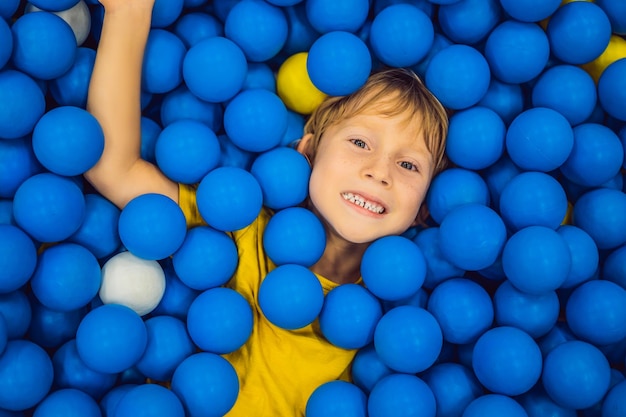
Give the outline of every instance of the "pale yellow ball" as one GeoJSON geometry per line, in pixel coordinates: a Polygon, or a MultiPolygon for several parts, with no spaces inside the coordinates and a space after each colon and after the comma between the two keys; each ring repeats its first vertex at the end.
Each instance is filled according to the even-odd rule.
{"type": "Polygon", "coordinates": [[[310,79],[308,74],[306,65],[308,52],[301,52],[291,56],[285,60],[278,70],[276,82],[277,90],[278,95],[289,109],[298,113],[305,115],[311,114],[320,104],[325,99],[326,95],[316,88],[310,79]]]}

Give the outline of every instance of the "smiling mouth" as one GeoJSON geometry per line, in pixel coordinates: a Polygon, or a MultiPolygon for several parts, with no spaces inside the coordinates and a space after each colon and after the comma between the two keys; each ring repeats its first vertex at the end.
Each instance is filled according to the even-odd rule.
{"type": "Polygon", "coordinates": [[[367,210],[373,213],[378,214],[382,214],[385,212],[385,208],[382,206],[373,202],[367,200],[361,196],[356,194],[350,193],[342,193],[342,197],[346,200],[367,210]]]}

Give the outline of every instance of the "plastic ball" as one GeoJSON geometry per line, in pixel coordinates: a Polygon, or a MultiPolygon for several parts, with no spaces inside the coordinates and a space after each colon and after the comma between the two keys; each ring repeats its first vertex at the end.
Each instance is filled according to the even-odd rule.
{"type": "Polygon", "coordinates": [[[37,123],[34,128],[32,136],[32,144],[35,155],[41,164],[53,173],[66,176],[73,176],[82,174],[95,165],[100,158],[104,149],[104,134],[100,125],[96,118],[85,110],[77,107],[69,106],[61,106],[53,109],[44,114],[37,123]]]}
{"type": "Polygon", "coordinates": [[[77,51],[76,58],[71,68],[61,76],[50,81],[49,86],[50,92],[52,96],[59,105],[66,106],[73,106],[85,109],[87,100],[88,90],[91,75],[95,61],[96,50],[86,47],[80,47],[77,51]]]}
{"type": "Polygon", "coordinates": [[[174,34],[164,29],[151,29],[146,46],[142,70],[142,88],[149,93],[165,93],[174,89],[179,86],[182,81],[182,63],[187,51],[182,41],[174,34]]]}
{"type": "Polygon", "coordinates": [[[37,250],[31,238],[21,229],[13,225],[7,224],[0,224],[0,268],[3,272],[3,278],[0,282],[0,293],[8,293],[18,289],[28,282],[36,268],[37,264],[37,250]]]}
{"type": "Polygon", "coordinates": [[[430,215],[435,222],[439,224],[443,221],[447,214],[455,208],[462,205],[472,203],[488,205],[490,201],[489,191],[485,182],[478,173],[464,168],[452,167],[438,174],[432,181],[426,197],[426,204],[429,210],[430,215]]]}
{"type": "Polygon", "coordinates": [[[539,76],[532,90],[532,103],[534,107],[544,107],[554,109],[567,118],[571,125],[575,126],[587,120],[592,114],[596,106],[597,96],[596,87],[591,76],[582,69],[572,65],[557,65],[548,69],[539,76]]]}
{"type": "Polygon", "coordinates": [[[105,373],[119,373],[133,366],[141,357],[146,347],[147,341],[147,332],[144,322],[138,314],[128,307],[117,304],[105,304],[94,309],[85,315],[76,332],[76,346],[79,355],[86,365],[94,370],[105,373]]]}
{"type": "Polygon", "coordinates": [[[33,417],[53,417],[61,415],[69,417],[101,417],[101,412],[99,407],[94,399],[82,391],[75,389],[61,389],[52,393],[43,400],[34,410],[33,417]]]}
{"type": "Polygon", "coordinates": [[[460,416],[468,404],[482,393],[482,388],[472,371],[463,365],[456,363],[441,363],[435,365],[420,376],[432,391],[436,399],[437,411],[437,416],[442,417],[449,417],[460,416]]]}
{"type": "Polygon", "coordinates": [[[602,54],[592,61],[580,66],[590,74],[596,83],[598,82],[605,69],[611,64],[616,61],[626,57],[626,39],[620,35],[613,34],[609,40],[609,44],[602,54]]]}
{"type": "Polygon", "coordinates": [[[189,307],[195,298],[199,295],[200,291],[191,288],[182,282],[176,274],[171,264],[165,264],[164,270],[166,279],[166,285],[164,293],[160,303],[153,311],[153,315],[168,315],[184,321],[186,319],[189,307]]]}
{"type": "Polygon", "coordinates": [[[528,417],[542,417],[546,415],[550,415],[553,417],[577,417],[577,412],[575,410],[563,407],[555,403],[547,394],[540,384],[528,392],[517,398],[517,400],[524,409],[528,415],[528,417]]]}
{"type": "Polygon", "coordinates": [[[21,411],[33,407],[46,397],[52,385],[53,379],[53,368],[51,360],[47,353],[39,346],[27,340],[12,340],[7,343],[4,353],[0,357],[0,408],[11,411],[21,411]]]}
{"type": "Polygon", "coordinates": [[[626,398],[626,382],[622,381],[610,388],[607,394],[604,398],[602,402],[602,409],[601,407],[602,416],[607,417],[619,417],[624,409],[624,398],[626,398]]]}
{"type": "Polygon", "coordinates": [[[516,327],[524,331],[534,338],[538,338],[548,333],[555,325],[560,312],[560,306],[559,299],[555,291],[551,291],[536,295],[522,292],[517,289],[508,281],[503,281],[494,294],[493,300],[495,313],[495,323],[500,326],[509,326],[516,327]]]}
{"type": "Polygon", "coordinates": [[[5,349],[8,342],[8,332],[7,325],[6,321],[4,317],[0,317],[0,355],[3,353],[5,349]]]}
{"type": "Polygon", "coordinates": [[[463,417],[495,417],[505,415],[511,417],[528,417],[523,407],[514,399],[508,396],[497,394],[485,394],[471,401],[463,412],[463,417]]]}
{"type": "Polygon", "coordinates": [[[315,264],[322,256],[326,246],[326,233],[320,220],[310,210],[300,207],[290,207],[276,213],[269,221],[263,234],[263,245],[267,255],[276,265],[291,264],[296,264],[309,267],[315,264]]]}
{"type": "Polygon", "coordinates": [[[242,89],[264,89],[274,93],[276,92],[276,76],[273,69],[266,63],[262,62],[256,63],[251,61],[248,66],[248,73],[242,89]]]}
{"type": "Polygon", "coordinates": [[[439,324],[445,341],[456,344],[474,343],[485,331],[491,327],[494,317],[494,307],[487,291],[480,285],[468,279],[462,278],[452,278],[441,283],[434,288],[428,300],[427,310],[433,315],[439,324]]]}
{"type": "Polygon", "coordinates": [[[115,416],[120,417],[129,417],[139,415],[143,413],[156,416],[185,417],[183,405],[179,399],[170,389],[156,384],[144,384],[133,388],[121,398],[115,410],[115,416]]]}
{"type": "Polygon", "coordinates": [[[626,327],[623,323],[626,319],[626,290],[615,283],[604,280],[593,280],[576,287],[569,297],[566,306],[566,316],[567,322],[572,332],[581,339],[598,346],[615,343],[626,337],[626,327]]]}
{"type": "Polygon", "coordinates": [[[160,105],[160,120],[164,128],[175,122],[190,119],[194,121],[203,123],[214,132],[219,131],[222,127],[223,110],[220,104],[207,102],[194,95],[184,84],[175,89],[165,94],[160,105]]]}
{"type": "Polygon", "coordinates": [[[189,230],[182,245],[172,258],[174,270],[184,284],[195,290],[204,290],[217,287],[227,282],[235,272],[238,262],[238,256],[237,249],[232,239],[224,233],[207,226],[198,226],[189,230]]]}
{"type": "Polygon", "coordinates": [[[465,44],[475,44],[483,40],[500,21],[502,9],[498,0],[480,1],[482,0],[466,0],[440,6],[438,13],[438,21],[444,34],[456,43],[465,44]]]}
{"type": "Polygon", "coordinates": [[[382,379],[375,385],[370,394],[368,400],[368,412],[370,417],[436,417],[436,401],[433,392],[423,380],[416,376],[408,374],[392,374],[382,379]]]}
{"type": "MultiPolygon", "coordinates": [[[[562,225],[556,230],[565,240],[571,255],[571,269],[567,279],[561,286],[561,288],[573,288],[586,281],[592,279],[599,267],[599,252],[595,243],[589,234],[580,228],[572,225],[562,225]]],[[[604,273],[606,276],[606,266],[608,259],[604,260],[604,273]]]]}
{"type": "Polygon", "coordinates": [[[122,397],[126,395],[130,390],[138,386],[138,383],[125,382],[121,382],[121,383],[112,388],[100,401],[100,406],[104,417],[105,416],[114,416],[115,411],[122,397]]]}
{"type": "Polygon", "coordinates": [[[308,52],[299,52],[285,59],[279,68],[276,75],[276,84],[277,94],[285,104],[287,108],[301,114],[307,115],[312,113],[326,97],[312,82],[307,71],[307,66],[308,52]]]}
{"type": "Polygon", "coordinates": [[[559,405],[574,409],[581,409],[590,407],[602,399],[608,390],[611,376],[609,364],[603,353],[593,345],[579,340],[573,340],[562,343],[549,352],[545,358],[542,376],[542,383],[549,397],[559,405]]]}
{"type": "Polygon", "coordinates": [[[383,300],[394,301],[410,297],[420,289],[424,281],[426,273],[426,261],[419,247],[409,239],[401,236],[387,236],[378,239],[367,247],[361,261],[361,274],[366,287],[375,295],[383,300]]]}
{"type": "Polygon", "coordinates": [[[300,52],[308,51],[310,47],[320,34],[311,25],[306,15],[306,3],[300,2],[292,7],[287,7],[283,8],[287,18],[289,29],[286,42],[280,55],[290,56],[300,52]]]}
{"type": "Polygon", "coordinates": [[[549,20],[546,31],[550,45],[551,53],[557,58],[566,63],[573,64],[583,64],[591,61],[601,55],[609,43],[611,32],[611,25],[608,17],[601,7],[592,2],[580,1],[574,1],[560,6],[549,20]]]}
{"type": "Polygon", "coordinates": [[[540,294],[558,289],[568,277],[571,266],[571,255],[565,239],[553,229],[543,226],[530,226],[522,229],[513,234],[505,244],[502,255],[502,265],[505,273],[510,282],[520,291],[531,294],[540,294]]]}
{"type": "Polygon", "coordinates": [[[172,390],[182,402],[188,417],[220,417],[227,413],[234,405],[239,391],[239,383],[237,375],[231,364],[221,356],[206,352],[193,354],[184,360],[176,369],[172,378],[171,385],[172,390]]]}
{"type": "Polygon", "coordinates": [[[287,19],[281,8],[272,5],[268,3],[250,0],[235,3],[224,22],[224,32],[226,37],[234,42],[240,47],[249,62],[264,62],[278,54],[286,42],[288,31],[287,19]]]}
{"type": "Polygon", "coordinates": [[[41,171],[41,166],[37,160],[32,149],[31,143],[28,137],[9,140],[0,140],[0,197],[12,199],[17,189],[25,180],[41,171]]]}
{"type": "Polygon", "coordinates": [[[243,91],[228,103],[224,112],[224,128],[228,136],[235,145],[244,150],[254,152],[263,152],[275,147],[279,144],[287,127],[287,109],[278,96],[272,92],[262,89],[252,89],[243,91]]]}
{"type": "Polygon", "coordinates": [[[626,289],[626,246],[621,246],[608,254],[604,260],[602,267],[603,279],[613,282],[626,289]]]}
{"type": "Polygon", "coordinates": [[[550,46],[545,32],[537,25],[533,23],[528,23],[511,20],[506,20],[498,25],[488,36],[485,46],[485,56],[490,66],[493,76],[504,83],[518,84],[530,81],[541,73],[548,62],[550,51],[550,46]]]}
{"type": "Polygon", "coordinates": [[[485,388],[494,393],[513,396],[521,394],[531,389],[540,378],[542,369],[542,354],[537,344],[528,333],[515,327],[501,326],[486,331],[476,342],[473,352],[472,365],[477,378],[485,388]]]}
{"type": "MultiPolygon", "coordinates": [[[[76,44],[80,46],[84,43],[90,34],[91,24],[91,17],[88,5],[82,0],[78,0],[75,4],[70,7],[58,10],[55,10],[59,7],[55,4],[53,9],[49,8],[45,11],[51,11],[55,14],[63,19],[71,28],[76,39],[76,44]]],[[[42,11],[42,9],[34,5],[33,2],[28,2],[24,10],[24,13],[28,13],[42,11]]]]}
{"type": "Polygon", "coordinates": [[[4,294],[0,294],[0,313],[5,319],[7,327],[7,336],[9,340],[23,338],[27,332],[32,319],[32,309],[29,301],[23,290],[18,290],[4,294]]]}
{"type": "Polygon", "coordinates": [[[445,258],[455,266],[464,270],[476,271],[487,268],[496,262],[502,251],[507,237],[505,225],[501,217],[492,209],[482,204],[471,203],[457,207],[447,214],[440,225],[439,246],[445,258]]]}
{"type": "Polygon", "coordinates": [[[284,264],[269,272],[261,284],[258,295],[259,306],[266,319],[280,328],[291,330],[302,328],[313,322],[318,316],[322,309],[324,301],[324,293],[319,280],[311,271],[302,266],[294,264],[284,264]]]}
{"type": "Polygon", "coordinates": [[[514,163],[524,170],[548,172],[556,169],[564,163],[572,152],[574,145],[574,134],[571,126],[566,117],[556,110],[543,107],[535,107],[524,111],[514,118],[507,131],[505,140],[507,152],[514,163]]]}
{"type": "Polygon", "coordinates": [[[367,416],[367,398],[363,391],[355,385],[345,381],[339,380],[325,383],[316,388],[307,400],[305,412],[307,417],[321,417],[331,415],[339,415],[347,417],[363,417],[367,416]]]}
{"type": "Polygon", "coordinates": [[[353,93],[365,83],[370,74],[372,64],[369,49],[361,39],[352,33],[341,31],[331,31],[317,38],[309,50],[307,60],[307,71],[314,86],[327,95],[340,96],[353,93]]]}
{"type": "Polygon", "coordinates": [[[326,295],[323,307],[319,316],[320,329],[327,340],[336,346],[346,349],[359,349],[373,342],[375,328],[383,313],[381,305],[378,299],[366,289],[356,284],[344,284],[333,289],[326,295]]]}
{"type": "MultiPolygon", "coordinates": [[[[142,115],[140,124],[141,128],[141,135],[140,152],[141,158],[149,162],[154,163],[156,162],[154,153],[157,138],[162,130],[161,126],[156,122],[150,118],[143,116],[142,115]]],[[[161,108],[163,109],[163,103],[161,108]]]]}
{"type": "Polygon", "coordinates": [[[159,303],[163,295],[165,287],[165,276],[162,268],[157,261],[139,258],[128,250],[117,254],[107,260],[102,267],[102,284],[99,290],[100,299],[106,304],[119,304],[129,307],[139,315],[143,316],[151,312],[159,303]]]}
{"type": "Polygon", "coordinates": [[[566,215],[568,208],[568,202],[566,194],[561,185],[554,177],[542,172],[529,171],[521,173],[509,181],[502,191],[499,204],[501,217],[510,230],[514,232],[529,226],[543,226],[555,229],[559,227],[566,215]]]}
{"type": "Polygon", "coordinates": [[[90,251],[97,259],[102,259],[110,255],[118,249],[121,243],[118,232],[118,225],[120,210],[112,203],[100,195],[91,193],[85,195],[85,217],[79,229],[72,235],[68,239],[68,241],[81,245],[90,251]]]}
{"type": "Polygon", "coordinates": [[[44,95],[42,91],[34,80],[23,72],[8,69],[0,72],[0,107],[0,138],[7,139],[16,139],[31,133],[35,125],[39,119],[44,113],[46,105],[44,95]]]}
{"type": "Polygon", "coordinates": [[[217,137],[219,138],[221,147],[221,159],[220,163],[221,167],[235,167],[244,169],[245,171],[249,171],[252,163],[256,155],[256,153],[241,149],[234,144],[227,135],[224,134],[217,137]]]}
{"type": "Polygon", "coordinates": [[[376,352],[373,343],[358,350],[353,360],[351,368],[351,375],[353,383],[363,390],[368,395],[377,382],[383,378],[394,373],[380,358],[376,352]]]}
{"type": "Polygon", "coordinates": [[[480,101],[488,90],[491,78],[490,68],[484,56],[470,45],[454,44],[443,49],[433,56],[425,74],[425,82],[428,87],[444,106],[454,110],[459,110],[471,107],[480,101]]]}
{"type": "Polygon", "coordinates": [[[74,62],[76,56],[77,46],[76,39],[70,26],[60,17],[50,12],[37,12],[22,15],[12,25],[14,44],[11,61],[16,68],[35,78],[43,80],[50,80],[60,76],[70,69],[74,62]]]}
{"type": "Polygon", "coordinates": [[[62,0],[58,1],[48,0],[32,0],[28,1],[35,6],[44,10],[49,11],[56,12],[66,10],[76,5],[80,0],[62,0]]]}
{"type": "Polygon", "coordinates": [[[71,179],[50,173],[41,173],[33,176],[24,181],[16,191],[13,202],[14,214],[17,224],[32,237],[40,242],[58,242],[66,239],[76,232],[82,223],[85,213],[85,200],[81,190],[71,179]]]}
{"type": "Polygon", "coordinates": [[[84,308],[68,311],[59,311],[50,309],[44,306],[35,299],[30,300],[32,315],[28,330],[28,339],[34,342],[44,348],[56,348],[74,338],[79,324],[88,308],[84,308]]]}
{"type": "MultiPolygon", "coordinates": [[[[422,79],[424,78],[426,71],[432,59],[438,52],[454,43],[445,36],[439,32],[435,32],[432,44],[429,50],[425,56],[416,64],[411,67],[422,79]]],[[[431,4],[427,1],[423,1],[419,3],[414,3],[414,5],[418,6],[425,4],[431,4]]],[[[380,4],[377,1],[376,4],[380,4]]]]}
{"type": "Polygon", "coordinates": [[[0,7],[0,16],[6,19],[7,19],[11,18],[18,9],[20,5],[20,4],[19,0],[9,0],[5,2],[4,1],[0,7]]]}
{"type": "Polygon", "coordinates": [[[432,45],[434,38],[434,29],[430,18],[422,10],[410,4],[396,4],[388,7],[379,12],[373,19],[369,36],[370,47],[375,57],[386,65],[396,67],[405,67],[417,64],[421,59],[425,57],[432,45]]]}
{"type": "Polygon", "coordinates": [[[184,0],[171,0],[167,1],[161,0],[157,0],[154,4],[152,15],[151,24],[153,28],[165,28],[176,22],[179,17],[183,12],[184,0]]]}
{"type": "Polygon", "coordinates": [[[189,48],[204,39],[217,36],[223,36],[224,32],[223,23],[219,21],[216,17],[210,14],[201,12],[189,12],[180,17],[176,22],[173,29],[175,34],[181,39],[187,48],[189,48]]]}
{"type": "Polygon", "coordinates": [[[425,309],[408,305],[397,307],[385,313],[379,321],[374,334],[374,346],[382,362],[395,371],[405,373],[417,373],[425,370],[434,364],[441,351],[443,343],[442,331],[435,317],[425,309]]]}
{"type": "Polygon", "coordinates": [[[261,187],[252,174],[242,168],[232,167],[218,167],[205,176],[200,183],[197,192],[197,203],[199,212],[208,225],[218,230],[225,231],[233,231],[241,229],[252,223],[261,211],[263,198],[261,187]]]}
{"type": "Polygon", "coordinates": [[[590,235],[600,250],[616,248],[626,243],[626,220],[623,215],[626,209],[626,195],[623,191],[606,188],[597,188],[584,194],[578,199],[574,205],[573,214],[573,224],[581,228],[590,235]]]}
{"type": "Polygon", "coordinates": [[[525,22],[538,22],[549,17],[557,10],[561,3],[561,0],[525,0],[521,1],[517,0],[501,0],[500,2],[503,9],[514,19],[525,22]]]}
{"type": "Polygon", "coordinates": [[[508,127],[513,119],[523,111],[524,107],[524,97],[520,84],[512,84],[504,83],[492,78],[487,92],[479,102],[478,105],[489,108],[497,113],[508,127]]]}
{"type": "Polygon", "coordinates": [[[183,243],[186,233],[186,223],[184,215],[179,206],[169,198],[163,195],[148,193],[134,198],[122,209],[119,219],[119,232],[120,238],[125,247],[136,256],[148,260],[160,260],[172,255],[183,243]]]}
{"type": "Polygon", "coordinates": [[[191,47],[185,55],[183,62],[183,79],[190,91],[200,99],[210,102],[224,102],[232,98],[241,90],[247,75],[247,62],[244,54],[240,47],[227,38],[217,36],[204,39],[191,47]]]}
{"type": "Polygon", "coordinates": [[[626,96],[623,93],[625,83],[623,75],[626,71],[626,59],[622,58],[609,65],[604,71],[598,82],[598,95],[599,101],[602,107],[608,114],[617,119],[622,121],[626,121],[626,112],[621,104],[626,96]]]}
{"type": "Polygon", "coordinates": [[[432,289],[441,282],[447,279],[464,275],[464,270],[453,265],[446,259],[441,250],[439,244],[439,227],[430,227],[422,230],[412,239],[418,246],[421,250],[426,260],[427,271],[422,288],[432,289]]]}
{"type": "Polygon", "coordinates": [[[333,2],[332,0],[313,0],[306,2],[305,7],[307,20],[316,31],[323,34],[333,31],[344,31],[354,33],[364,24],[368,16],[369,8],[369,3],[364,0],[352,0],[342,3],[333,2]]]}
{"type": "Polygon", "coordinates": [[[0,18],[0,68],[3,68],[9,60],[12,54],[13,48],[13,35],[9,25],[6,20],[0,18]]]}
{"type": "Polygon", "coordinates": [[[498,161],[503,154],[505,142],[506,127],[501,117],[492,109],[478,105],[471,108],[457,112],[450,119],[446,147],[446,151],[449,158],[456,166],[471,170],[480,170],[488,167],[498,161]]]}

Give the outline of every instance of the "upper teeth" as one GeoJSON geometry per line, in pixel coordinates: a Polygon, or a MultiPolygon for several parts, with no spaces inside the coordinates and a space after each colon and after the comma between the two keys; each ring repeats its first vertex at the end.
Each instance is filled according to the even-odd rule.
{"type": "Polygon", "coordinates": [[[384,207],[366,200],[362,197],[358,195],[351,193],[343,193],[342,195],[344,199],[362,207],[370,211],[378,214],[382,214],[385,210],[384,207]]]}

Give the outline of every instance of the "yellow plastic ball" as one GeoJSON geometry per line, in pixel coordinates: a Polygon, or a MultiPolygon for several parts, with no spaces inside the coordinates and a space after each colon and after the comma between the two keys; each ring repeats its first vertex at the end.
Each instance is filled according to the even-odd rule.
{"type": "Polygon", "coordinates": [[[308,74],[306,65],[308,52],[301,52],[291,56],[285,60],[278,70],[276,82],[278,96],[282,99],[286,106],[291,110],[304,115],[311,114],[319,105],[324,99],[326,95],[316,88],[310,79],[308,74]]]}
{"type": "Polygon", "coordinates": [[[591,75],[593,79],[597,82],[605,69],[611,64],[616,61],[626,57],[626,39],[617,35],[612,35],[608,45],[604,52],[599,57],[592,61],[581,66],[586,71],[591,75]]]}

